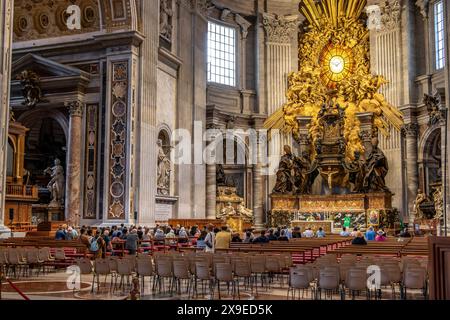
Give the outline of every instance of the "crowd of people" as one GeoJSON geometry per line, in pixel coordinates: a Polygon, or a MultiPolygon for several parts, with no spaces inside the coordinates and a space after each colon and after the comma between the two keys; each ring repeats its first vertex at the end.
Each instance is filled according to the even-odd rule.
{"type": "MultiPolygon", "coordinates": [[[[122,223],[120,226],[102,227],[94,229],[89,226],[84,226],[77,228],[65,225],[60,225],[55,235],[55,240],[79,240],[95,257],[103,257],[109,252],[113,252],[113,243],[118,242],[124,243],[124,248],[130,254],[136,254],[139,247],[149,247],[152,240],[155,245],[163,245],[167,243],[182,244],[190,244],[210,252],[214,252],[216,248],[227,249],[232,242],[255,243],[268,243],[272,241],[288,241],[295,238],[326,238],[326,232],[321,228],[314,232],[311,227],[302,232],[299,226],[291,228],[282,226],[256,232],[252,229],[247,230],[242,234],[232,231],[226,225],[219,228],[210,225],[200,228],[198,226],[186,227],[180,225],[174,226],[163,226],[157,225],[153,228],[138,226],[126,226],[122,223]]],[[[344,226],[339,236],[353,238],[352,244],[363,245],[370,241],[384,241],[388,238],[383,227],[376,231],[373,227],[369,227],[367,231],[363,232],[355,227],[351,233],[344,226]]],[[[400,233],[401,238],[410,236],[406,229],[400,233]]]]}

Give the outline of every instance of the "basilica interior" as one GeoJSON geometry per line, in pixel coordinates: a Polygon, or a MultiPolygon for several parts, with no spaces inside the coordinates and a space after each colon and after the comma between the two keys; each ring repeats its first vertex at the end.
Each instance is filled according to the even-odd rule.
{"type": "MultiPolygon", "coordinates": [[[[440,0],[30,0],[6,0],[0,2],[0,168],[0,250],[41,243],[58,251],[61,246],[54,241],[58,228],[105,230],[119,225],[144,228],[225,226],[242,236],[250,229],[254,234],[271,229],[326,231],[328,241],[325,245],[340,262],[344,254],[391,254],[400,259],[411,256],[427,263],[439,255],[430,248],[447,248],[449,196],[448,126],[450,98],[449,2],[440,0]],[[382,230],[390,240],[407,231],[411,236],[410,249],[407,244],[362,253],[340,238],[345,229],[357,231],[382,230]]],[[[282,276],[288,265],[280,267],[281,279],[266,270],[276,285],[255,298],[282,299],[290,295],[290,284],[282,276]]],[[[303,248],[301,259],[294,249],[272,248],[270,252],[287,253],[300,265],[323,261],[330,255],[321,252],[322,244],[317,251],[303,248]]],[[[119,299],[123,296],[103,292],[88,281],[83,283],[76,299],[89,298],[119,299]]],[[[439,299],[445,290],[436,288],[439,281],[449,288],[450,284],[438,277],[441,268],[429,273],[429,297],[439,299]]],[[[22,290],[35,298],[54,299],[53,289],[40,287],[23,285],[22,290]]],[[[163,295],[144,293],[152,288],[142,282],[141,298],[168,298],[163,295]]],[[[17,299],[17,293],[0,282],[7,299],[17,299]]],[[[39,277],[52,277],[63,284],[63,273],[45,274],[39,277]]],[[[8,278],[9,265],[6,259],[1,271],[8,278]]],[[[244,288],[244,296],[254,297],[253,288],[244,288]]],[[[69,290],[63,296],[71,300],[75,294],[69,290]]],[[[423,299],[420,290],[412,296],[423,299]]],[[[231,245],[228,250],[244,251],[231,245]]],[[[74,243],[75,257],[80,249],[74,243]]]]}

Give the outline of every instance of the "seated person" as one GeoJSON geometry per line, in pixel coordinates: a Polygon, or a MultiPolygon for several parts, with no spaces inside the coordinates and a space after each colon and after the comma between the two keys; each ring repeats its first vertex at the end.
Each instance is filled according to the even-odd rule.
{"type": "Polygon", "coordinates": [[[342,231],[340,232],[340,236],[345,237],[349,237],[350,235],[350,233],[348,232],[346,227],[343,227],[342,231]]]}
{"type": "Polygon", "coordinates": [[[155,233],[154,239],[154,243],[157,245],[164,245],[164,241],[165,237],[164,231],[162,229],[158,228],[155,233]]]}
{"type": "Polygon", "coordinates": [[[277,239],[277,238],[274,234],[274,233],[273,229],[270,229],[269,232],[268,237],[269,241],[276,241],[277,239]]]}
{"type": "Polygon", "coordinates": [[[242,242],[242,239],[240,237],[239,233],[233,233],[232,237],[231,242],[240,242],[238,243],[242,242]]]}
{"type": "Polygon", "coordinates": [[[55,240],[66,240],[66,232],[65,234],[64,229],[62,225],[61,224],[58,228],[58,229],[55,235],[55,240]]]}
{"type": "Polygon", "coordinates": [[[326,234],[320,226],[318,230],[316,233],[317,238],[322,238],[326,236],[326,234]]]}
{"type": "Polygon", "coordinates": [[[308,238],[312,238],[314,237],[314,233],[311,228],[308,228],[303,234],[304,237],[308,238]]]}
{"type": "Polygon", "coordinates": [[[279,238],[278,236],[278,241],[289,241],[289,239],[286,235],[284,230],[282,230],[280,236],[279,238]]]}
{"type": "Polygon", "coordinates": [[[365,240],[362,232],[358,231],[355,238],[352,241],[352,245],[367,245],[367,244],[366,240],[365,240]]]}
{"type": "Polygon", "coordinates": [[[297,227],[294,227],[292,234],[292,238],[301,238],[302,236],[300,227],[296,226],[297,227]]]}
{"type": "Polygon", "coordinates": [[[173,245],[177,243],[175,240],[170,240],[172,239],[176,239],[177,235],[176,237],[175,232],[173,229],[169,229],[169,231],[165,236],[166,239],[170,239],[169,241],[169,245],[173,245]]]}
{"type": "Polygon", "coordinates": [[[247,230],[245,233],[245,237],[243,242],[246,243],[252,243],[254,239],[253,232],[252,234],[251,230],[247,230]]]}
{"type": "Polygon", "coordinates": [[[178,234],[179,239],[178,240],[179,243],[187,243],[189,241],[189,237],[187,232],[186,231],[184,227],[181,227],[178,234]]]}
{"type": "Polygon", "coordinates": [[[351,233],[350,236],[352,237],[356,237],[358,232],[358,228],[355,227],[351,233]]]}
{"type": "Polygon", "coordinates": [[[269,239],[265,236],[265,230],[263,230],[262,232],[261,230],[260,236],[254,239],[253,242],[254,243],[269,243],[269,239]]]}
{"type": "Polygon", "coordinates": [[[406,227],[400,232],[399,237],[411,237],[411,235],[406,227]]]}
{"type": "Polygon", "coordinates": [[[375,236],[375,241],[386,241],[386,237],[385,233],[381,230],[378,230],[376,237],[375,236]]]}
{"type": "Polygon", "coordinates": [[[376,236],[376,232],[375,232],[373,227],[369,227],[369,230],[366,232],[365,237],[366,235],[366,240],[369,241],[374,241],[376,236]]]}

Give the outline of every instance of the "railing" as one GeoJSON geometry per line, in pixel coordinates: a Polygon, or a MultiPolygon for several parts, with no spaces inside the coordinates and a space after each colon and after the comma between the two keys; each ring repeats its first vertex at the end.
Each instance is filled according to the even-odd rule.
{"type": "Polygon", "coordinates": [[[30,300],[28,296],[27,296],[7,278],[2,274],[0,272],[0,301],[2,298],[1,293],[1,289],[3,280],[7,280],[6,281],[13,289],[15,291],[25,300],[30,300]]]}
{"type": "Polygon", "coordinates": [[[6,196],[14,197],[29,198],[38,198],[38,188],[35,186],[30,185],[26,185],[12,184],[8,183],[6,187],[6,196]]]}

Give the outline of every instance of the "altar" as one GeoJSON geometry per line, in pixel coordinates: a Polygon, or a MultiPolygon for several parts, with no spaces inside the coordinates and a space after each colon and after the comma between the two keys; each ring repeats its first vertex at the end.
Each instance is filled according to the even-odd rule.
{"type": "Polygon", "coordinates": [[[345,226],[349,228],[357,227],[359,229],[364,229],[370,226],[378,227],[385,224],[388,212],[392,210],[392,193],[383,193],[351,194],[337,195],[283,195],[271,194],[271,207],[269,223],[273,226],[284,224],[294,226],[317,227],[321,227],[327,232],[338,232],[345,226]]]}
{"type": "Polygon", "coordinates": [[[291,224],[292,227],[300,227],[300,228],[302,232],[307,229],[310,228],[315,232],[320,228],[322,228],[325,233],[329,234],[334,232],[333,229],[333,221],[323,220],[325,221],[292,221],[291,224]]]}

